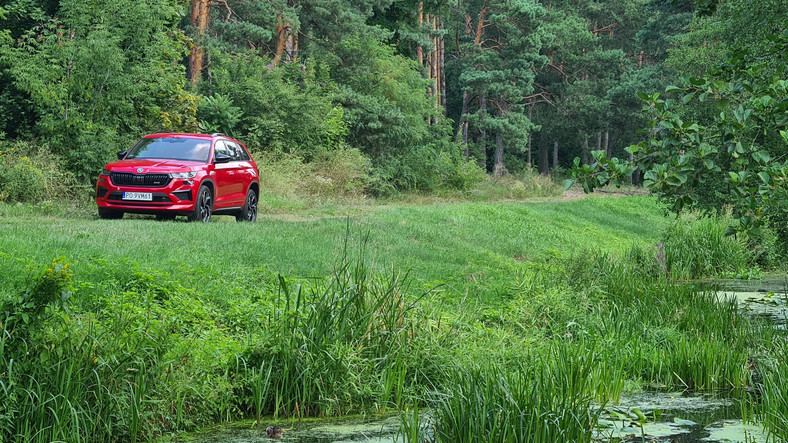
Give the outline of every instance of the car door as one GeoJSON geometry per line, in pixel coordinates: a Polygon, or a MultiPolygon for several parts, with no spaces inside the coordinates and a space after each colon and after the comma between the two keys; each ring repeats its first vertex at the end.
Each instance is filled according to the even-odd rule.
{"type": "Polygon", "coordinates": [[[242,190],[244,177],[242,171],[241,162],[235,159],[232,151],[225,140],[219,140],[215,143],[214,152],[214,160],[218,154],[223,154],[228,156],[232,159],[225,163],[215,163],[214,165],[216,194],[215,199],[215,208],[223,208],[242,205],[245,194],[241,195],[244,191],[242,190]]]}
{"type": "Polygon", "coordinates": [[[234,141],[227,140],[226,143],[228,148],[232,154],[233,159],[237,162],[237,177],[239,180],[239,186],[236,191],[239,193],[238,198],[245,200],[247,190],[249,185],[256,175],[252,164],[251,159],[245,149],[238,143],[234,141]]]}

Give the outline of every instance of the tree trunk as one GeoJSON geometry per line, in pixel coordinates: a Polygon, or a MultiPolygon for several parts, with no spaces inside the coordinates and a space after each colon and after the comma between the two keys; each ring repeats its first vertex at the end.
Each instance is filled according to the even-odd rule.
{"type": "MultiPolygon", "coordinates": [[[[445,40],[444,36],[439,36],[439,73],[440,97],[440,104],[442,107],[445,116],[447,104],[446,89],[445,64],[445,40]]],[[[443,29],[443,25],[441,22],[440,29],[443,29]]]]}
{"type": "Polygon", "coordinates": [[[474,41],[475,45],[480,45],[484,29],[484,24],[486,12],[486,1],[482,7],[477,25],[476,35],[474,41]]]}
{"type": "Polygon", "coordinates": [[[601,131],[598,131],[596,134],[596,140],[597,138],[596,145],[596,149],[597,151],[602,150],[602,138],[601,131]]]}
{"type": "MultiPolygon", "coordinates": [[[[198,39],[204,35],[209,23],[210,11],[210,0],[191,0],[191,24],[197,31],[197,37],[198,39]]],[[[189,70],[190,80],[192,84],[196,84],[201,77],[203,67],[204,49],[195,43],[190,49],[189,62],[189,70]]]]}
{"type": "Polygon", "coordinates": [[[277,38],[277,44],[273,61],[268,65],[269,69],[276,67],[284,57],[285,62],[295,62],[297,57],[298,47],[298,42],[297,35],[293,33],[293,28],[289,23],[285,22],[282,14],[279,14],[277,18],[277,26],[276,30],[277,38]]]}
{"type": "MultiPolygon", "coordinates": [[[[419,31],[423,24],[423,2],[419,2],[418,7],[418,17],[419,31]]],[[[420,66],[424,66],[423,53],[423,49],[421,45],[419,45],[416,51],[417,59],[420,66]]]]}
{"type": "Polygon", "coordinates": [[[496,144],[494,160],[494,173],[495,177],[499,178],[503,176],[504,172],[503,157],[504,152],[503,141],[503,137],[499,132],[496,136],[496,144]]]}
{"type": "MultiPolygon", "coordinates": [[[[527,164],[529,168],[532,168],[532,142],[533,130],[531,130],[528,135],[527,148],[527,164]]],[[[528,117],[529,121],[533,121],[532,120],[533,105],[530,105],[528,111],[528,117]]]]}
{"type": "Polygon", "coordinates": [[[610,144],[609,143],[609,130],[605,130],[604,141],[604,148],[606,155],[607,159],[612,157],[612,148],[610,144]]]}
{"type": "MultiPolygon", "coordinates": [[[[440,43],[439,38],[436,36],[432,38],[433,44],[432,62],[433,68],[433,89],[435,97],[435,108],[438,109],[441,103],[441,94],[442,96],[440,77],[441,77],[440,68],[440,43]]],[[[432,16],[432,25],[433,35],[437,35],[438,25],[437,17],[432,16]]],[[[434,123],[439,125],[440,118],[436,115],[434,118],[434,123]]]]}
{"type": "Polygon", "coordinates": [[[539,171],[541,174],[546,176],[549,175],[549,152],[548,148],[544,146],[540,146],[539,151],[539,171]]]}
{"type": "MultiPolygon", "coordinates": [[[[485,129],[480,129],[480,144],[482,148],[482,154],[484,157],[482,160],[484,165],[486,170],[487,166],[487,152],[486,141],[487,135],[485,129]]],[[[480,110],[486,110],[486,97],[482,96],[480,99],[480,110]]]]}
{"type": "Polygon", "coordinates": [[[558,142],[554,140],[553,151],[553,169],[554,169],[558,168],[558,142]]]}
{"type": "Polygon", "coordinates": [[[582,154],[582,159],[584,164],[589,164],[589,154],[588,137],[584,135],[584,142],[582,154]]]}
{"type": "Polygon", "coordinates": [[[463,156],[466,162],[469,160],[468,135],[468,124],[467,115],[469,111],[470,99],[468,92],[464,90],[463,94],[461,114],[459,127],[459,131],[461,135],[462,143],[464,148],[463,152],[463,156]]]}

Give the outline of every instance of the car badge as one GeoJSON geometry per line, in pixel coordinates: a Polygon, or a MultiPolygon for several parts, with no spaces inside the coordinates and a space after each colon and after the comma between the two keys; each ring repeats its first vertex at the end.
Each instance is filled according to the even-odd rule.
{"type": "Polygon", "coordinates": [[[142,167],[136,169],[138,170],[135,170],[139,173],[140,173],[144,172],[144,168],[140,168],[142,167]]]}

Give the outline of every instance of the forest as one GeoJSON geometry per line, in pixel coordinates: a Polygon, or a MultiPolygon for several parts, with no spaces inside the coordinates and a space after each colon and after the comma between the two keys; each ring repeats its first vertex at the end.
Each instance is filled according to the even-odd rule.
{"type": "MultiPolygon", "coordinates": [[[[76,183],[91,183],[106,161],[148,132],[226,132],[273,161],[284,156],[307,163],[336,158],[360,175],[355,186],[372,195],[386,195],[403,190],[466,189],[486,173],[496,176],[534,171],[545,174],[570,170],[576,157],[590,164],[593,150],[628,159],[627,147],[642,141],[655,114],[646,111],[638,93],[656,94],[686,78],[723,78],[718,69],[734,49],[747,49],[757,58],[779,46],[769,68],[784,79],[785,40],[767,41],[784,31],[785,4],[779,0],[731,1],[702,0],[536,1],[461,0],[457,1],[360,1],[148,0],[3,0],[0,5],[0,138],[6,169],[1,178],[5,200],[26,200],[13,183],[24,168],[57,170],[76,183]],[[41,160],[44,164],[25,165],[21,157],[41,160]]],[[[689,103],[675,111],[689,120],[715,119],[706,104],[689,103]]]]}

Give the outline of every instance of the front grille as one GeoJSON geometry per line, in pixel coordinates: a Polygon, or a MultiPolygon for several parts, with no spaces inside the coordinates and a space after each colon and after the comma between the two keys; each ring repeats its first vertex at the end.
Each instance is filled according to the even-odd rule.
{"type": "Polygon", "coordinates": [[[111,172],[111,180],[114,185],[119,186],[134,186],[157,187],[165,187],[171,179],[169,174],[138,174],[115,172],[111,172]]]}
{"type": "Polygon", "coordinates": [[[109,193],[108,200],[115,201],[123,202],[125,204],[148,204],[152,202],[155,203],[172,203],[172,201],[166,194],[162,193],[152,193],[152,201],[149,202],[147,201],[123,200],[123,192],[117,191],[109,193]]]}

